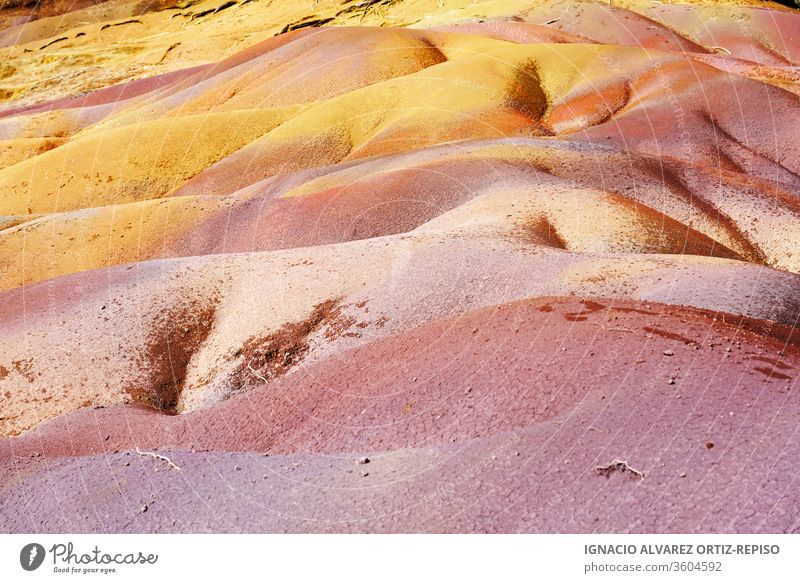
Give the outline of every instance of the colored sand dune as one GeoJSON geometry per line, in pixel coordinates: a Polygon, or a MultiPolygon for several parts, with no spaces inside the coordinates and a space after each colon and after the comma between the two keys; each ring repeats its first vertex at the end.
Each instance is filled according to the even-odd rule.
{"type": "Polygon", "coordinates": [[[548,0],[138,1],[56,1],[37,4],[5,3],[0,11],[0,532],[791,532],[798,531],[800,317],[800,10],[758,0],[689,2],[548,0]]]}

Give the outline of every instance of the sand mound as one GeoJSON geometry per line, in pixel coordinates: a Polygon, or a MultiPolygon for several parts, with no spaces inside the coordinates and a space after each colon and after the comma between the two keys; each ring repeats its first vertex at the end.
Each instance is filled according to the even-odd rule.
{"type": "Polygon", "coordinates": [[[71,517],[99,511],[102,521],[81,521],[81,529],[127,531],[342,531],[643,531],[676,532],[703,528],[710,519],[716,531],[790,531],[794,518],[779,509],[790,502],[785,451],[797,444],[779,429],[796,416],[798,403],[791,388],[800,359],[796,332],[788,327],[764,327],[760,321],[650,303],[543,298],[484,309],[428,325],[346,352],[213,409],[175,417],[123,407],[80,412],[51,422],[15,441],[14,447],[29,477],[19,485],[8,471],[0,517],[9,530],[40,529],[58,531],[71,517]],[[705,495],[677,508],[670,500],[712,488],[727,492],[726,503],[705,495]],[[168,454],[181,472],[135,454],[136,448],[168,454]],[[116,499],[92,495],[122,475],[125,486],[116,499]],[[629,461],[635,472],[597,471],[619,456],[629,461]],[[202,509],[209,496],[227,509],[224,521],[202,509]],[[36,500],[36,511],[22,515],[13,510],[25,495],[36,500]],[[71,476],[78,474],[91,487],[74,496],[71,476]],[[470,504],[456,508],[452,494],[469,492],[470,504]],[[130,521],[129,504],[153,510],[130,521]],[[193,486],[165,496],[177,478],[193,486]],[[757,524],[745,518],[760,508],[757,524]],[[761,424],[770,419],[767,440],[761,424]],[[366,453],[368,465],[356,463],[366,453]]]}
{"type": "Polygon", "coordinates": [[[759,0],[671,2],[546,0],[335,2],[57,0],[30,6],[14,1],[0,9],[0,465],[0,529],[6,531],[241,531],[793,531],[796,395],[800,301],[800,91],[797,11],[759,0]],[[164,452],[182,468],[155,472],[161,459],[136,455],[137,448],[164,452]]]}

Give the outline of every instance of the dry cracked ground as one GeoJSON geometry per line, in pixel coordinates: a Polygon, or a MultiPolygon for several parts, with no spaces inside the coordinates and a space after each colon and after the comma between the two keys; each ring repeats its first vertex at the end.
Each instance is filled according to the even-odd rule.
{"type": "Polygon", "coordinates": [[[2,0],[0,11],[0,532],[796,532],[800,530],[800,274],[800,10],[763,1],[551,0],[132,0],[2,0]]]}

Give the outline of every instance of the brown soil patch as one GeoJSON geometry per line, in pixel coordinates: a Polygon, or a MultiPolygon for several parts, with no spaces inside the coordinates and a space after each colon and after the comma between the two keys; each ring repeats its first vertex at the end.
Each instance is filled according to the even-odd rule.
{"type": "Polygon", "coordinates": [[[757,360],[760,361],[765,362],[774,366],[781,369],[792,369],[793,367],[781,361],[760,355],[759,355],[749,357],[753,360],[757,360]]]}
{"type": "Polygon", "coordinates": [[[680,334],[650,326],[646,326],[642,329],[648,333],[660,336],[665,338],[682,342],[685,344],[697,344],[696,341],[681,335],[680,334]]]}
{"type": "Polygon", "coordinates": [[[361,333],[349,331],[356,322],[352,316],[343,316],[340,299],[329,299],[315,306],[309,316],[302,321],[286,323],[278,330],[268,336],[250,338],[234,356],[243,358],[233,377],[234,391],[241,390],[256,378],[260,378],[265,381],[281,376],[303,359],[309,350],[309,338],[312,334],[325,328],[324,337],[328,340],[334,340],[342,336],[359,336],[361,333]]]}
{"type": "Polygon", "coordinates": [[[37,151],[38,154],[41,154],[60,146],[64,144],[67,140],[59,138],[54,139],[50,138],[48,139],[44,139],[40,144],[37,151]]]}
{"type": "Polygon", "coordinates": [[[582,307],[580,312],[572,312],[564,314],[564,319],[575,322],[586,321],[589,315],[599,311],[604,310],[606,306],[590,300],[581,300],[582,307]]]}
{"type": "Polygon", "coordinates": [[[127,390],[133,401],[169,413],[175,414],[186,377],[189,363],[196,352],[205,341],[213,327],[216,313],[217,298],[213,296],[209,302],[191,302],[187,305],[176,307],[166,312],[155,325],[146,349],[146,360],[150,370],[150,378],[144,386],[133,387],[127,390]]]}
{"type": "Polygon", "coordinates": [[[542,86],[536,61],[528,61],[517,69],[507,89],[507,96],[505,105],[525,116],[532,124],[528,131],[533,135],[540,135],[545,136],[554,135],[554,131],[543,122],[549,108],[549,100],[542,86]]]}
{"type": "Polygon", "coordinates": [[[523,113],[533,121],[539,121],[545,114],[548,108],[548,99],[542,87],[537,65],[534,61],[529,61],[517,69],[513,78],[507,89],[507,105],[512,108],[523,113]]]}
{"type": "Polygon", "coordinates": [[[32,371],[33,359],[21,359],[12,362],[13,368],[29,382],[34,382],[36,378],[32,371]]]}
{"type": "Polygon", "coordinates": [[[792,380],[792,377],[778,372],[774,369],[765,366],[763,367],[755,367],[754,370],[760,373],[769,378],[780,380],[792,380]]]}
{"type": "Polygon", "coordinates": [[[517,231],[520,238],[526,242],[547,246],[559,249],[568,250],[568,246],[566,241],[560,234],[554,225],[545,216],[539,216],[524,222],[517,231]]]}

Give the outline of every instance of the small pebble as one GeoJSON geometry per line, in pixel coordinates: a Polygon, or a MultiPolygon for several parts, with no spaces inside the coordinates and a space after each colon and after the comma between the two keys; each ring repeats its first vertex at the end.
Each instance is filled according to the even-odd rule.
{"type": "Polygon", "coordinates": [[[666,349],[668,350],[664,350],[663,353],[666,356],[673,356],[675,352],[670,349],[666,349]]]}

